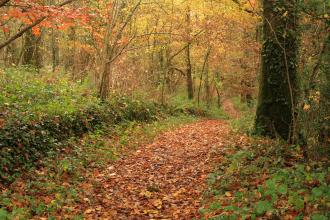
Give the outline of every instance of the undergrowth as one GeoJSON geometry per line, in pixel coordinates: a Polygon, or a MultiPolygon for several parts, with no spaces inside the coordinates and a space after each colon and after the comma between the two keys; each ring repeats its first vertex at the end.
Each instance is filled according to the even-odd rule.
{"type": "Polygon", "coordinates": [[[0,73],[0,86],[2,90],[0,94],[0,182],[5,183],[10,183],[25,170],[36,165],[38,161],[47,155],[49,151],[60,149],[71,137],[80,137],[84,134],[105,126],[110,127],[126,121],[142,121],[146,122],[156,120],[166,115],[176,113],[155,103],[130,98],[114,94],[109,100],[102,102],[84,84],[74,83],[67,77],[46,73],[41,73],[29,68],[21,69],[6,69],[0,73]]]}
{"type": "Polygon", "coordinates": [[[301,147],[294,145],[289,145],[279,140],[269,140],[255,136],[251,137],[245,135],[252,135],[254,123],[255,108],[246,104],[241,102],[238,98],[234,98],[232,101],[236,109],[240,110],[240,117],[230,121],[233,132],[233,138],[227,142],[227,147],[221,150],[221,160],[216,166],[215,171],[208,176],[208,189],[205,193],[204,206],[200,211],[204,219],[231,219],[293,219],[297,220],[301,219],[322,220],[330,219],[330,190],[329,159],[326,153],[316,161],[305,162],[303,158],[303,153],[301,147]]]}
{"type": "Polygon", "coordinates": [[[186,94],[182,92],[179,92],[175,94],[177,95],[172,96],[169,101],[169,105],[174,107],[176,111],[179,111],[183,113],[192,114],[198,116],[206,117],[210,118],[219,119],[228,119],[228,115],[227,114],[221,107],[219,108],[214,102],[209,105],[209,106],[203,101],[202,101],[198,104],[199,103],[195,100],[189,100],[186,96],[186,94]]]}
{"type": "Polygon", "coordinates": [[[267,141],[254,139],[230,146],[226,149],[229,149],[213,173],[209,175],[208,181],[209,189],[205,194],[205,203],[204,208],[200,210],[205,219],[302,219],[325,220],[330,218],[330,191],[329,160],[326,155],[319,161],[307,163],[303,161],[302,151],[299,147],[287,145],[277,141],[267,141]]]}
{"type": "Polygon", "coordinates": [[[253,134],[255,115],[255,101],[250,101],[253,102],[249,104],[240,100],[240,97],[235,97],[231,100],[235,108],[240,113],[240,117],[231,120],[230,123],[233,130],[233,131],[241,133],[249,134],[253,134]]]}
{"type": "MultiPolygon", "coordinates": [[[[94,195],[90,193],[90,188],[97,190],[98,185],[97,180],[100,170],[106,170],[113,161],[128,154],[140,145],[149,141],[160,132],[197,119],[193,115],[198,115],[198,112],[190,112],[183,109],[179,110],[172,106],[162,106],[156,103],[114,94],[107,101],[101,102],[93,92],[83,83],[75,83],[63,74],[40,73],[30,68],[0,70],[0,192],[0,219],[28,219],[34,216],[40,216],[55,219],[58,213],[74,213],[74,207],[84,202],[92,203],[94,195]]],[[[78,208],[76,219],[82,219],[78,208]]]]}

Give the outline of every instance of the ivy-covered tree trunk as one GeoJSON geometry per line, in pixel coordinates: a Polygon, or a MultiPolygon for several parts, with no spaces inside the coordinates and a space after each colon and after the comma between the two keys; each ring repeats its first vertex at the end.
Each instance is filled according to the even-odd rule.
{"type": "Polygon", "coordinates": [[[330,144],[330,36],[329,34],[325,42],[325,49],[324,54],[322,60],[322,64],[321,68],[322,74],[322,80],[323,82],[321,86],[320,108],[320,119],[321,123],[320,136],[320,141],[321,143],[329,146],[330,144]]]}
{"type": "Polygon", "coordinates": [[[294,109],[296,104],[295,97],[296,92],[297,52],[298,48],[297,43],[295,0],[263,0],[264,16],[263,29],[262,67],[258,105],[257,109],[255,126],[256,130],[259,134],[274,137],[278,136],[284,139],[290,140],[294,133],[295,119],[294,109]]]}

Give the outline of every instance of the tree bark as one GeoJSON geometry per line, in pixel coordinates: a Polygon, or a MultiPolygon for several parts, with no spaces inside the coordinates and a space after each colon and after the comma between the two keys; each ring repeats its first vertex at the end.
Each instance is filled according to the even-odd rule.
{"type": "Polygon", "coordinates": [[[192,67],[190,57],[190,42],[188,46],[186,49],[186,73],[187,87],[188,97],[189,99],[193,99],[194,97],[193,87],[192,72],[192,67]]]}
{"type": "Polygon", "coordinates": [[[211,51],[211,47],[209,46],[205,55],[205,56],[202,69],[199,81],[199,84],[197,97],[198,105],[200,102],[200,95],[202,84],[203,79],[203,75],[205,71],[208,61],[209,56],[211,51]]]}
{"type": "Polygon", "coordinates": [[[330,35],[328,35],[328,36],[325,43],[324,50],[324,55],[323,55],[321,67],[322,75],[323,82],[321,86],[320,99],[320,123],[321,121],[320,137],[319,139],[322,144],[325,144],[325,146],[330,146],[330,92],[330,35]]]}
{"type": "Polygon", "coordinates": [[[52,72],[55,72],[56,69],[59,64],[59,48],[58,44],[57,35],[56,31],[53,28],[51,35],[52,33],[51,40],[52,57],[52,72]]]}
{"type": "Polygon", "coordinates": [[[255,124],[257,133],[267,136],[276,137],[278,136],[284,139],[291,141],[295,131],[295,113],[297,81],[296,77],[297,51],[298,48],[297,43],[296,20],[297,15],[295,9],[295,0],[263,0],[263,14],[264,18],[263,27],[263,35],[262,64],[262,69],[258,104],[255,124]]]}
{"type": "Polygon", "coordinates": [[[141,4],[143,0],[138,0],[138,1],[124,20],[122,20],[123,23],[119,29],[113,37],[113,29],[117,23],[122,19],[121,14],[118,12],[122,11],[125,3],[124,2],[116,1],[113,3],[114,7],[112,11],[109,15],[109,19],[107,23],[106,31],[106,35],[104,39],[104,43],[103,50],[101,66],[101,80],[99,90],[99,96],[103,101],[107,98],[110,92],[111,81],[112,75],[112,69],[113,61],[120,56],[123,51],[129,44],[134,38],[134,37],[121,49],[119,48],[118,43],[122,36],[124,31],[128,25],[131,21],[135,13],[141,4]]]}
{"type": "Polygon", "coordinates": [[[221,106],[221,82],[220,71],[216,70],[215,72],[215,76],[214,81],[215,87],[217,94],[217,101],[218,107],[220,110],[221,106]]]}
{"type": "Polygon", "coordinates": [[[188,99],[193,99],[194,97],[193,85],[192,74],[192,69],[190,53],[191,45],[191,38],[190,40],[191,29],[190,25],[191,21],[190,13],[191,13],[189,2],[190,4],[189,0],[187,4],[186,19],[186,31],[187,43],[187,47],[185,48],[186,56],[186,75],[187,87],[188,99]]]}
{"type": "Polygon", "coordinates": [[[30,65],[35,67],[38,69],[42,68],[41,67],[41,56],[40,49],[41,39],[41,35],[39,36],[35,36],[32,32],[31,30],[30,30],[25,33],[24,42],[22,62],[22,65],[30,65]]]}

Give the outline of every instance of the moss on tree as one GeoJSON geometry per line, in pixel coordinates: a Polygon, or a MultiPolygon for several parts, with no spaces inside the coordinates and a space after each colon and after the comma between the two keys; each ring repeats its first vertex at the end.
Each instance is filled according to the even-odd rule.
{"type": "Polygon", "coordinates": [[[297,70],[296,65],[298,45],[297,47],[296,20],[295,1],[289,0],[274,1],[264,0],[263,3],[264,11],[263,38],[264,38],[262,54],[262,70],[256,120],[256,129],[259,134],[273,137],[278,136],[288,140],[292,134],[292,129],[294,118],[293,110],[295,105],[296,84],[296,74],[297,70]]]}

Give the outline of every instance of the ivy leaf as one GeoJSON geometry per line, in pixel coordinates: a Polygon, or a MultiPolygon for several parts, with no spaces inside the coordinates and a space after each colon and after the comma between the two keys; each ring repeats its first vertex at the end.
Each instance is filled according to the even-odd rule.
{"type": "Polygon", "coordinates": [[[311,216],[311,220],[327,220],[327,217],[323,215],[319,214],[314,214],[311,216]]]}
{"type": "Polygon", "coordinates": [[[323,193],[322,189],[321,189],[317,187],[316,187],[312,189],[312,192],[314,196],[318,198],[319,197],[321,197],[323,193]]]}
{"type": "Polygon", "coordinates": [[[287,193],[287,189],[288,189],[287,185],[283,184],[279,185],[277,190],[280,194],[285,195],[287,193]]]}
{"type": "Polygon", "coordinates": [[[2,209],[0,209],[0,219],[6,220],[7,218],[8,220],[8,212],[6,210],[2,209]]]}
{"type": "Polygon", "coordinates": [[[289,204],[293,205],[296,210],[300,210],[304,208],[304,201],[302,197],[297,194],[293,194],[289,196],[289,201],[288,199],[289,204]]]}
{"type": "Polygon", "coordinates": [[[255,210],[257,215],[260,216],[267,212],[268,210],[269,212],[272,208],[272,204],[268,201],[259,201],[256,206],[256,210],[255,210]]]}

